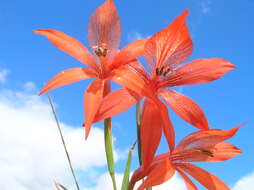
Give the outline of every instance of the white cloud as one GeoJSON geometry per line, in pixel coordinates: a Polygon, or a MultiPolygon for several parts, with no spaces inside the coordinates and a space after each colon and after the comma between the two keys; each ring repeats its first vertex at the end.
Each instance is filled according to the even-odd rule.
{"type": "MultiPolygon", "coordinates": [[[[0,177],[1,175],[0,186],[0,190],[7,190],[11,189],[26,190],[34,189],[39,190],[50,190],[54,189],[53,182],[55,180],[69,187],[73,184],[66,158],[60,139],[51,111],[47,102],[37,95],[26,92],[16,92],[8,89],[0,91],[0,148],[1,152],[0,157],[0,177]]],[[[103,131],[97,128],[93,128],[87,141],[84,140],[84,130],[81,126],[75,127],[62,123],[62,128],[70,154],[74,164],[74,168],[88,175],[91,170],[96,176],[96,167],[100,167],[106,164],[104,149],[103,131]]],[[[31,83],[25,86],[31,87],[31,83]]]]}
{"type": "Polygon", "coordinates": [[[3,84],[6,82],[7,76],[9,72],[8,70],[4,69],[0,69],[0,83],[3,84]]]}
{"type": "Polygon", "coordinates": [[[254,187],[254,172],[250,174],[241,178],[241,179],[237,181],[235,185],[233,186],[232,190],[250,190],[251,187],[254,187]]]}

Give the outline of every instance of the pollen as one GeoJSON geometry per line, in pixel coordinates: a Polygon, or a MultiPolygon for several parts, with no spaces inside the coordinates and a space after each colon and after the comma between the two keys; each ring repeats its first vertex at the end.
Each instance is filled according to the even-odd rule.
{"type": "Polygon", "coordinates": [[[101,43],[103,44],[96,46],[92,46],[92,50],[93,49],[95,54],[99,57],[106,57],[106,56],[108,52],[107,45],[105,43],[101,43]]]}

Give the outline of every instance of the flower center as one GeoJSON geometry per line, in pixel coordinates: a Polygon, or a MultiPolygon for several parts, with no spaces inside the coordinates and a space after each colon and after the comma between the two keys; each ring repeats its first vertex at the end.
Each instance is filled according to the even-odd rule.
{"type": "Polygon", "coordinates": [[[156,76],[165,76],[169,73],[171,72],[169,71],[173,70],[168,66],[163,66],[160,68],[156,68],[156,76]]]}
{"type": "Polygon", "coordinates": [[[93,49],[95,54],[99,57],[106,57],[106,56],[108,52],[107,45],[105,43],[101,43],[103,44],[96,46],[92,46],[92,50],[93,49]]]}

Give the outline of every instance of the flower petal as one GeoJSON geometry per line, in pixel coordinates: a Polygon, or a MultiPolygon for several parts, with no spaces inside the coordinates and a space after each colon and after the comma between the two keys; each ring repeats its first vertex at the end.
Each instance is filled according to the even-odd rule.
{"type": "Polygon", "coordinates": [[[163,123],[163,131],[165,136],[168,143],[169,148],[172,152],[175,146],[175,134],[173,125],[170,120],[167,108],[164,104],[157,99],[156,102],[157,105],[160,111],[163,123]]]}
{"type": "Polygon", "coordinates": [[[85,116],[85,124],[86,138],[85,136],[86,140],[88,136],[90,131],[91,126],[94,122],[95,115],[97,114],[97,113],[103,97],[104,87],[104,81],[102,80],[94,80],[88,87],[84,98],[85,116]]]}
{"type": "Polygon", "coordinates": [[[72,83],[89,78],[95,78],[96,76],[96,75],[92,70],[83,68],[71,68],[73,69],[69,69],[65,70],[58,74],[49,81],[40,92],[40,95],[46,93],[51,90],[68,84],[72,83]]]}
{"type": "Polygon", "coordinates": [[[111,93],[104,97],[101,103],[100,109],[99,109],[97,114],[95,118],[95,122],[97,122],[113,116],[118,114],[126,110],[136,103],[139,99],[139,96],[133,92],[127,89],[124,88],[119,90],[111,92],[111,93]]]}
{"type": "Polygon", "coordinates": [[[185,21],[189,11],[187,10],[174,20],[172,24],[167,27],[154,35],[148,40],[145,46],[146,56],[148,64],[152,64],[151,66],[153,73],[156,68],[160,68],[166,64],[170,66],[173,64],[178,64],[184,61],[188,57],[189,57],[192,51],[192,41],[189,34],[187,26],[185,21]]]}
{"type": "Polygon", "coordinates": [[[40,30],[35,30],[33,31],[34,33],[43,35],[48,38],[48,40],[58,48],[66,53],[80,61],[82,63],[89,66],[94,69],[96,70],[97,68],[96,62],[94,58],[82,43],[75,39],[67,35],[60,31],[51,29],[38,29],[40,30]]]}
{"type": "Polygon", "coordinates": [[[221,142],[230,138],[235,135],[235,134],[242,125],[237,127],[236,127],[229,130],[211,129],[209,130],[196,132],[192,133],[183,139],[176,148],[174,152],[181,151],[189,149],[199,149],[205,147],[210,147],[215,145],[221,142]]]}
{"type": "Polygon", "coordinates": [[[169,105],[171,109],[173,109],[175,113],[179,115],[182,119],[194,126],[202,130],[209,129],[209,126],[206,118],[202,110],[201,109],[194,101],[187,97],[173,90],[161,89],[159,92],[159,96],[169,105]]]}
{"type": "Polygon", "coordinates": [[[209,82],[218,79],[224,75],[229,71],[235,68],[237,68],[232,64],[225,59],[217,58],[211,58],[209,59],[199,59],[191,61],[175,71],[175,72],[161,83],[161,86],[170,86],[189,85],[200,84],[209,82]]]}
{"type": "Polygon", "coordinates": [[[192,164],[179,164],[178,167],[179,167],[194,178],[201,184],[205,187],[210,190],[230,190],[227,186],[226,184],[225,184],[218,178],[212,174],[203,169],[192,164]]]}
{"type": "Polygon", "coordinates": [[[118,68],[119,66],[130,63],[131,61],[135,61],[138,57],[144,56],[144,44],[145,44],[147,40],[145,39],[143,40],[137,40],[130,43],[126,46],[120,51],[116,54],[110,66],[110,69],[118,68]]]}
{"type": "Polygon", "coordinates": [[[119,17],[114,4],[113,0],[107,0],[99,7],[91,17],[89,21],[88,30],[88,38],[91,49],[95,46],[103,46],[103,44],[105,44],[110,54],[118,49],[120,41],[121,35],[121,26],[119,17]]]}
{"type": "Polygon", "coordinates": [[[164,160],[155,165],[149,173],[147,177],[144,181],[138,188],[137,190],[141,190],[154,186],[159,185],[165,182],[171,178],[174,175],[175,171],[174,167],[171,164],[170,160],[166,159],[167,160],[164,160]]]}
{"type": "Polygon", "coordinates": [[[178,168],[175,170],[177,170],[179,174],[183,177],[185,183],[188,190],[198,190],[198,188],[196,186],[190,179],[187,175],[178,168]]]}
{"type": "Polygon", "coordinates": [[[157,149],[161,139],[163,122],[162,119],[161,114],[156,104],[154,104],[151,100],[147,99],[145,99],[144,106],[143,105],[142,119],[140,132],[141,136],[142,157],[143,162],[145,171],[148,168],[152,161],[154,157],[154,155],[157,149]]]}
{"type": "Polygon", "coordinates": [[[230,144],[225,142],[222,142],[210,147],[204,147],[196,149],[187,149],[184,151],[180,151],[175,153],[170,156],[173,163],[174,162],[216,162],[228,160],[241,153],[241,150],[234,146],[230,144]]]}
{"type": "Polygon", "coordinates": [[[112,73],[110,77],[110,79],[124,87],[129,89],[141,96],[145,96],[149,97],[154,96],[155,93],[153,93],[149,86],[149,82],[143,72],[141,72],[137,69],[133,67],[130,65],[125,65],[125,66],[118,68],[120,69],[115,69],[112,73]]]}

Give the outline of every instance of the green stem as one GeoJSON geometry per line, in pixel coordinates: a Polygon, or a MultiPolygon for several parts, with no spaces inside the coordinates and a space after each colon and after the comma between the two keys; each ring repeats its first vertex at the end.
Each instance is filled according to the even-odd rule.
{"type": "Polygon", "coordinates": [[[142,119],[141,114],[142,116],[141,111],[141,105],[139,100],[136,105],[136,120],[137,132],[137,136],[138,152],[139,160],[139,164],[142,165],[142,157],[141,142],[140,130],[141,126],[141,117],[142,119]]]}
{"type": "Polygon", "coordinates": [[[107,161],[108,169],[110,175],[112,180],[114,190],[117,190],[115,177],[114,164],[113,152],[112,139],[111,121],[111,118],[107,118],[109,119],[104,120],[104,130],[105,148],[107,161]]]}
{"type": "Polygon", "coordinates": [[[57,125],[58,129],[61,139],[64,149],[66,154],[70,169],[71,169],[71,172],[74,179],[77,190],[80,190],[77,180],[75,175],[74,170],[72,166],[71,160],[67,149],[66,145],[61,129],[60,124],[57,117],[52,101],[49,95],[50,94],[47,94],[48,100],[52,110],[52,112],[54,116],[55,121],[57,125]]]}
{"type": "MultiPolygon", "coordinates": [[[[140,101],[138,101],[136,105],[136,121],[137,129],[138,149],[139,163],[141,167],[142,164],[142,150],[141,139],[140,132],[142,120],[142,113],[140,101]]],[[[152,188],[148,188],[145,190],[152,190],[152,188]]]]}
{"type": "MultiPolygon", "coordinates": [[[[110,174],[113,185],[113,189],[116,190],[117,190],[115,177],[114,162],[113,152],[112,135],[112,123],[111,118],[108,118],[104,120],[104,134],[105,148],[107,163],[109,174],[110,174]]],[[[104,91],[103,96],[106,96],[111,90],[110,83],[109,81],[105,81],[104,91]]]]}

